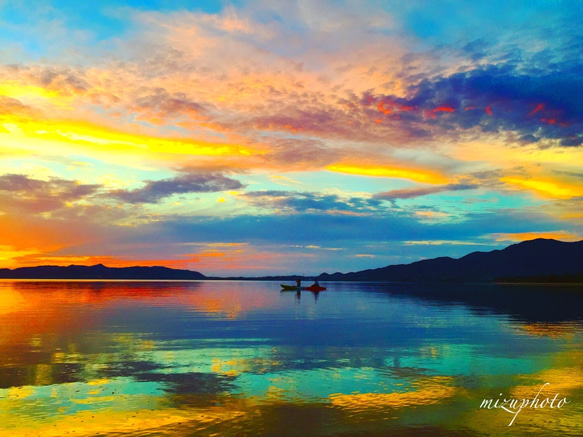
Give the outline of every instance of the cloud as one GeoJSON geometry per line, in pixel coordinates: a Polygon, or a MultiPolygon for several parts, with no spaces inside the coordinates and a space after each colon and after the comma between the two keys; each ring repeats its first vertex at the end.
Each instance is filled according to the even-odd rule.
{"type": "MultiPolygon", "coordinates": [[[[319,210],[307,210],[300,214],[249,214],[247,209],[242,215],[221,217],[196,217],[181,215],[164,215],[135,227],[120,227],[103,223],[91,241],[82,246],[63,249],[54,255],[76,255],[80,256],[111,255],[128,259],[193,259],[188,268],[219,274],[224,258],[208,258],[197,260],[192,248],[208,243],[246,243],[266,256],[257,266],[265,266],[255,271],[265,273],[303,271],[309,266],[309,272],[319,273],[323,271],[351,271],[390,264],[416,261],[423,257],[444,256],[463,256],[471,250],[459,245],[425,246],[403,246],[404,242],[419,241],[457,241],[490,243],[492,249],[503,246],[490,238],[495,233],[523,233],[536,229],[542,232],[568,228],[573,234],[582,231],[564,227],[564,222],[555,220],[539,211],[526,211],[522,209],[493,209],[470,214],[452,221],[429,221],[402,210],[386,209],[376,214],[353,215],[333,214],[319,210]],[[325,257],[317,250],[307,249],[307,246],[335,247],[343,250],[326,251],[325,257]],[[355,258],[356,253],[376,255],[374,264],[367,258],[355,258]],[[202,265],[214,260],[218,262],[211,268],[201,269],[202,265]]],[[[242,273],[250,267],[244,260],[248,253],[247,248],[238,261],[231,264],[242,273]]]]}
{"type": "Polygon", "coordinates": [[[74,181],[57,178],[51,178],[47,180],[34,179],[24,175],[16,174],[5,174],[0,177],[0,196],[3,208],[8,208],[22,210],[26,212],[33,213],[52,211],[64,207],[66,203],[80,200],[96,193],[102,186],[94,184],[82,184],[74,181]]]}
{"type": "Polygon", "coordinates": [[[377,177],[399,178],[408,179],[420,182],[439,184],[447,181],[447,177],[434,170],[419,168],[412,168],[404,164],[382,165],[378,165],[351,163],[338,163],[326,167],[327,170],[343,173],[377,177]]]}
{"type": "MultiPolygon", "coordinates": [[[[481,35],[447,50],[442,47],[420,50],[414,30],[410,33],[409,13],[422,13],[418,3],[405,7],[404,11],[386,10],[374,4],[334,6],[326,1],[313,5],[262,2],[226,8],[216,14],[185,10],[160,12],[125,9],[132,29],[131,40],[117,39],[109,41],[116,54],[107,58],[86,58],[89,68],[29,66],[4,74],[9,78],[26,75],[36,84],[63,94],[77,94],[74,108],[95,106],[108,115],[100,121],[108,124],[119,123],[121,130],[137,130],[136,119],[150,128],[165,127],[185,136],[208,139],[220,135],[223,142],[237,135],[242,144],[259,143],[267,150],[264,159],[246,159],[245,168],[288,162],[322,168],[360,150],[378,156],[396,148],[422,147],[428,143],[478,127],[489,133],[507,129],[520,131],[524,140],[535,143],[544,138],[555,140],[560,146],[575,147],[582,141],[579,122],[572,124],[565,115],[579,108],[566,108],[563,90],[578,83],[580,66],[573,61],[528,71],[516,59],[531,46],[522,41],[517,55],[506,45],[507,61],[494,63],[490,58],[498,45],[481,35]],[[508,90],[527,86],[523,96],[509,95],[508,90]],[[519,111],[508,112],[508,101],[514,101],[519,111]],[[528,116],[543,102],[546,108],[528,116]],[[543,91],[546,83],[560,94],[551,91],[543,91]]],[[[490,23],[498,22],[492,14],[490,23]]]]}
{"type": "Polygon", "coordinates": [[[462,132],[477,127],[483,132],[514,131],[528,141],[538,141],[542,139],[560,140],[556,145],[565,147],[578,146],[583,142],[583,138],[580,133],[583,126],[583,101],[579,97],[583,92],[583,63],[570,63],[563,65],[555,65],[551,70],[537,71],[524,71],[511,64],[489,65],[454,74],[423,79],[417,84],[410,86],[406,96],[363,94],[361,103],[371,117],[391,120],[395,123],[400,123],[414,135],[420,124],[436,136],[457,136],[462,132]]]}
{"type": "Polygon", "coordinates": [[[583,179],[583,172],[576,172],[560,170],[554,170],[553,173],[570,177],[578,179],[583,179]]]}
{"type": "MultiPolygon", "coordinates": [[[[112,256],[125,259],[156,259],[162,261],[166,258],[169,266],[175,265],[173,260],[191,259],[191,263],[186,267],[208,273],[199,266],[208,262],[188,256],[195,247],[208,243],[217,244],[245,243],[262,252],[267,251],[265,260],[269,259],[269,266],[258,270],[268,274],[278,272],[305,271],[308,258],[311,271],[350,271],[372,267],[369,259],[363,258],[356,263],[355,254],[371,254],[376,256],[374,266],[415,261],[423,257],[466,254],[468,250],[457,246],[443,247],[430,251],[419,245],[415,251],[401,250],[405,241],[456,241],[493,242],[490,235],[500,233],[525,233],[535,229],[541,232],[563,229],[582,235],[583,229],[578,230],[539,211],[531,211],[520,209],[493,209],[465,215],[454,220],[429,221],[410,212],[384,208],[373,214],[330,214],[327,210],[307,209],[299,214],[252,214],[245,208],[239,216],[211,217],[199,217],[188,215],[161,215],[152,220],[144,220],[136,226],[119,226],[111,221],[94,221],[93,213],[88,213],[85,220],[42,220],[34,224],[30,215],[19,228],[4,227],[22,233],[31,225],[57,242],[64,248],[47,256],[112,256]],[[344,250],[326,252],[326,257],[311,249],[312,257],[300,246],[336,247],[344,250]]],[[[217,258],[212,271],[219,274],[222,259],[217,258]]],[[[30,244],[39,244],[37,237],[30,244]]],[[[233,264],[233,268],[239,268],[238,262],[233,264]]],[[[247,263],[241,269],[251,268],[247,263]]]]}
{"type": "Polygon", "coordinates": [[[397,199],[410,199],[437,193],[452,191],[470,190],[478,188],[478,185],[474,184],[448,184],[448,185],[429,187],[421,187],[401,189],[378,193],[373,196],[374,199],[380,199],[393,201],[397,199]]]}
{"type": "Polygon", "coordinates": [[[571,147],[580,146],[583,142],[583,136],[578,136],[574,134],[568,137],[564,138],[561,139],[560,144],[562,146],[567,147],[571,147]]]}
{"type": "Polygon", "coordinates": [[[110,196],[128,203],[157,203],[167,197],[177,194],[200,193],[218,192],[223,191],[240,189],[244,187],[239,181],[224,176],[220,174],[210,173],[208,174],[186,174],[173,178],[160,180],[156,181],[146,180],[144,187],[133,190],[117,190],[110,193],[110,196]]]}
{"type": "Polygon", "coordinates": [[[512,186],[530,190],[544,198],[564,199],[581,198],[583,197],[583,187],[578,183],[575,184],[558,180],[547,178],[527,178],[511,176],[506,176],[499,179],[501,181],[512,186]]]}
{"type": "Polygon", "coordinates": [[[336,161],[341,156],[341,152],[326,146],[324,142],[318,140],[306,138],[302,139],[292,138],[283,139],[271,138],[267,138],[266,141],[270,146],[264,157],[265,164],[278,166],[285,170],[307,171],[316,168],[321,168],[336,161]]]}
{"type": "MultiPolygon", "coordinates": [[[[199,217],[191,218],[180,216],[167,216],[159,221],[145,224],[140,232],[141,238],[146,234],[151,235],[154,241],[183,242],[186,235],[191,242],[249,242],[253,244],[292,244],[343,247],[357,247],[372,244],[376,247],[383,242],[411,241],[413,236],[419,240],[469,240],[497,233],[513,233],[530,232],[534,229],[545,231],[555,231],[559,225],[565,230],[564,223],[538,211],[530,211],[522,209],[496,209],[468,213],[460,220],[429,222],[406,211],[385,209],[379,213],[362,215],[342,214],[328,214],[321,210],[307,211],[302,214],[253,215],[247,214],[223,218],[219,220],[199,217]]],[[[364,249],[357,253],[363,253],[364,249]]]]}
{"type": "Polygon", "coordinates": [[[29,116],[35,114],[35,111],[30,106],[23,104],[20,100],[2,95],[0,95],[0,121],[5,115],[17,116],[29,116]]]}
{"type": "Polygon", "coordinates": [[[351,197],[343,198],[335,194],[328,194],[270,190],[272,191],[262,191],[248,192],[241,196],[247,200],[251,205],[262,208],[275,209],[280,209],[299,212],[314,211],[323,211],[345,213],[362,213],[376,211],[381,207],[381,202],[377,200],[368,198],[351,197]]]}
{"type": "Polygon", "coordinates": [[[154,124],[167,123],[177,118],[191,120],[199,117],[207,112],[205,106],[199,103],[194,101],[182,92],[178,92],[170,93],[162,88],[156,88],[136,97],[128,109],[141,114],[139,118],[150,122],[154,124]]]}
{"type": "Polygon", "coordinates": [[[82,77],[81,73],[69,68],[61,67],[48,67],[44,69],[37,70],[31,74],[32,78],[39,82],[40,85],[49,89],[58,91],[63,94],[75,94],[84,93],[90,88],[90,84],[82,77]]]}

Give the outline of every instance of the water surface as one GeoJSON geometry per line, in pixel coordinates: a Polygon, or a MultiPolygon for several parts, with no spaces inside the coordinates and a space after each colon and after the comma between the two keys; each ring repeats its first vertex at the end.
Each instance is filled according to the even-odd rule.
{"type": "Polygon", "coordinates": [[[319,436],[443,435],[448,436],[541,435],[583,435],[583,353],[582,349],[583,291],[580,287],[449,285],[430,286],[395,284],[329,283],[325,292],[281,292],[277,282],[228,282],[4,281],[0,283],[0,436],[120,435],[319,436]],[[562,407],[524,408],[509,427],[514,415],[499,408],[479,408],[484,399],[532,399],[543,386],[539,399],[567,399],[562,407]]]}

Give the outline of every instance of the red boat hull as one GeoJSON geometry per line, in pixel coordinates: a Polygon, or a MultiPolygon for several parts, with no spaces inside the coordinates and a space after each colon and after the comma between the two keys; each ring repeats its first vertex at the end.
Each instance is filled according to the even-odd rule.
{"type": "Polygon", "coordinates": [[[317,286],[308,286],[310,287],[305,287],[306,290],[313,291],[313,292],[326,290],[326,288],[325,287],[317,286]]]}

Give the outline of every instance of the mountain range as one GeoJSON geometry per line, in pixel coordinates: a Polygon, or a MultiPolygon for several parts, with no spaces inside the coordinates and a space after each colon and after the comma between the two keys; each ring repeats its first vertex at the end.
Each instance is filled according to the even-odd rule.
{"type": "MultiPolygon", "coordinates": [[[[380,268],[347,273],[323,273],[317,277],[321,281],[384,281],[407,282],[525,282],[583,282],[583,241],[575,242],[563,242],[550,239],[534,239],[509,246],[504,249],[487,252],[474,252],[458,259],[443,257],[419,261],[409,264],[393,265],[380,268]]],[[[165,267],[136,267],[112,268],[100,264],[92,266],[82,266],[78,265],[25,267],[13,269],[0,269],[0,278],[9,279],[92,279],[181,280],[222,279],[215,277],[208,277],[196,271],[172,269],[165,267]]],[[[227,278],[234,279],[290,280],[296,277],[287,275],[256,278],[227,278]]]]}
{"type": "Polygon", "coordinates": [[[419,261],[404,265],[393,265],[381,268],[348,273],[323,274],[318,277],[322,281],[387,281],[410,282],[443,282],[447,281],[462,282],[491,282],[495,281],[512,282],[583,282],[583,241],[575,242],[564,242],[543,238],[521,242],[502,249],[489,252],[474,252],[458,259],[443,257],[419,261]]]}
{"type": "Polygon", "coordinates": [[[17,268],[13,270],[7,269],[0,269],[0,278],[8,279],[97,279],[128,280],[132,279],[139,280],[191,280],[206,279],[206,277],[200,273],[195,271],[174,269],[159,266],[153,267],[133,267],[115,268],[107,267],[102,264],[91,266],[74,265],[66,266],[47,266],[27,267],[17,268]]]}

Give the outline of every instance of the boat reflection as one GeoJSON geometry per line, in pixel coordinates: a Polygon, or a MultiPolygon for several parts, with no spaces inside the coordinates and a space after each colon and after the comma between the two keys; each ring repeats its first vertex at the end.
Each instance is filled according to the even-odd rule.
{"type": "Polygon", "coordinates": [[[300,302],[301,300],[302,292],[312,294],[314,297],[314,301],[317,302],[319,297],[320,291],[304,290],[299,290],[283,289],[279,291],[282,294],[294,294],[296,302],[300,302]]]}

